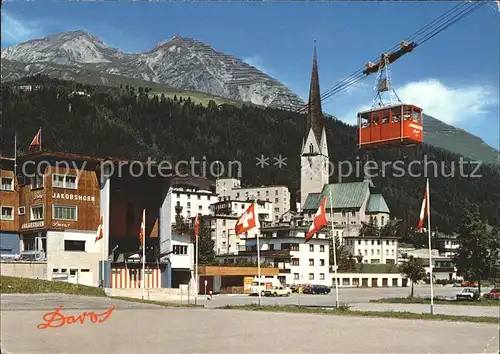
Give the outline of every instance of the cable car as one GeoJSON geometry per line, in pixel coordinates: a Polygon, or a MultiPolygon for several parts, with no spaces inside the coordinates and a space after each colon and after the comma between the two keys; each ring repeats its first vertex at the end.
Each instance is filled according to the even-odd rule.
{"type": "MultiPolygon", "coordinates": [[[[378,72],[375,90],[377,93],[372,108],[358,113],[359,140],[358,147],[368,149],[392,146],[421,145],[423,140],[422,108],[401,102],[391,84],[391,77],[389,68],[390,60],[390,55],[384,53],[377,64],[370,63],[366,64],[367,70],[371,70],[376,67],[378,72]],[[385,103],[381,95],[385,93],[392,93],[391,98],[388,104],[385,103]]],[[[404,49],[405,41],[400,45],[404,49]]]]}
{"type": "Polygon", "coordinates": [[[359,147],[369,149],[392,145],[418,145],[422,144],[423,135],[422,116],[422,108],[409,104],[399,104],[397,105],[387,106],[358,113],[359,137],[359,147]]]}

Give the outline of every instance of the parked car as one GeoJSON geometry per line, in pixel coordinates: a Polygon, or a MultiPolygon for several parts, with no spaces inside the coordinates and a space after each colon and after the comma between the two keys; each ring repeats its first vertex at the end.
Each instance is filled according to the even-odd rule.
{"type": "Polygon", "coordinates": [[[477,300],[480,296],[479,290],[476,288],[470,287],[469,287],[462,289],[461,292],[456,295],[456,300],[477,300]]]}
{"type": "Polygon", "coordinates": [[[290,287],[291,292],[294,293],[298,293],[299,285],[295,284],[292,284],[290,287]]]}
{"type": "Polygon", "coordinates": [[[455,282],[454,284],[453,282],[453,287],[461,287],[461,282],[455,282]]]}
{"type": "Polygon", "coordinates": [[[461,284],[462,287],[476,287],[478,286],[477,282],[469,281],[463,281],[461,284]]]}
{"type": "Polygon", "coordinates": [[[273,286],[272,288],[268,289],[265,290],[264,293],[265,296],[290,296],[292,291],[291,290],[290,288],[282,286],[273,286]]]}
{"type": "Polygon", "coordinates": [[[486,299],[500,300],[500,288],[494,288],[489,292],[484,294],[483,297],[486,299]]]}
{"type": "Polygon", "coordinates": [[[305,286],[303,289],[303,293],[306,294],[329,294],[331,290],[330,288],[324,285],[308,285],[310,286],[305,286]]]}

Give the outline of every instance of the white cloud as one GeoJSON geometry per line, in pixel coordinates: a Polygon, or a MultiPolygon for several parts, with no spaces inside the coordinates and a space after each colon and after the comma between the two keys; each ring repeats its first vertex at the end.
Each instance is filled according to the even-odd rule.
{"type": "Polygon", "coordinates": [[[255,55],[250,57],[246,57],[242,59],[244,62],[248,64],[269,75],[269,73],[268,71],[262,64],[263,61],[261,56],[258,54],[255,55]]]}
{"type": "MultiPolygon", "coordinates": [[[[479,120],[483,118],[486,114],[491,113],[491,108],[498,104],[498,97],[486,87],[478,85],[464,86],[448,86],[436,79],[427,79],[419,81],[410,82],[399,88],[396,88],[396,92],[403,103],[410,103],[418,106],[422,108],[424,113],[435,117],[449,124],[454,125],[465,121],[469,119],[479,120]]],[[[357,124],[357,112],[371,108],[374,92],[366,85],[364,94],[358,90],[359,99],[367,103],[355,105],[356,110],[346,109],[345,114],[339,114],[339,117],[349,124],[357,124]]]]}
{"type": "Polygon", "coordinates": [[[26,20],[18,18],[7,11],[3,10],[1,13],[1,20],[2,24],[1,28],[2,44],[10,45],[29,40],[38,37],[40,34],[40,28],[37,22],[33,21],[26,20]]]}

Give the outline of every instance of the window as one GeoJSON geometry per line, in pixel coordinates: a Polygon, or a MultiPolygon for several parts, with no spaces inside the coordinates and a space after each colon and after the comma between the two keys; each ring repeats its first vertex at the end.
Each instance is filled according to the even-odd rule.
{"type": "Polygon", "coordinates": [[[277,190],[275,190],[275,195],[278,196],[279,195],[279,191],[277,190]]]}
{"type": "Polygon", "coordinates": [[[0,186],[0,190],[5,191],[13,191],[14,189],[14,182],[13,178],[7,177],[1,177],[0,186]]]}
{"type": "Polygon", "coordinates": [[[31,189],[34,189],[43,188],[43,176],[38,174],[35,174],[37,175],[31,177],[31,189]]]}
{"type": "Polygon", "coordinates": [[[222,226],[226,226],[226,221],[224,218],[222,221],[222,226]]]}
{"type": "Polygon", "coordinates": [[[53,173],[53,179],[52,186],[58,188],[77,189],[77,185],[76,180],[77,182],[77,177],[73,175],[67,175],[57,174],[53,173]]]}
{"type": "Polygon", "coordinates": [[[310,144],[309,147],[309,152],[312,153],[314,152],[314,148],[312,144],[310,144]]]}
{"type": "Polygon", "coordinates": [[[25,215],[25,208],[26,207],[22,206],[18,208],[18,215],[25,215]]]}
{"type": "Polygon", "coordinates": [[[290,250],[293,251],[299,251],[299,244],[293,243],[295,244],[290,244],[290,250]]]}
{"type": "Polygon", "coordinates": [[[75,206],[71,206],[53,205],[53,216],[52,214],[53,219],[62,220],[77,220],[77,207],[75,206]]]}
{"type": "Polygon", "coordinates": [[[386,249],[386,255],[389,255],[389,250],[386,249]]]}
{"type": "Polygon", "coordinates": [[[384,224],[384,216],[382,216],[381,219],[381,226],[385,225],[384,224]]]}
{"type": "Polygon", "coordinates": [[[279,212],[279,207],[277,207],[275,208],[274,209],[275,212],[279,212]]]}
{"type": "Polygon", "coordinates": [[[279,201],[279,199],[277,198],[275,198],[275,203],[278,203],[279,201]]]}
{"type": "Polygon", "coordinates": [[[43,205],[39,205],[37,206],[33,206],[31,207],[31,211],[30,220],[33,221],[42,220],[44,217],[44,209],[43,205]]]}
{"type": "Polygon", "coordinates": [[[314,273],[309,273],[309,280],[314,280],[314,273]]]}
{"type": "Polygon", "coordinates": [[[69,240],[65,240],[64,243],[64,250],[67,251],[85,251],[85,245],[86,241],[69,240]]]}
{"type": "Polygon", "coordinates": [[[388,239],[386,242],[386,245],[390,245],[390,241],[388,239]]]}
{"type": "Polygon", "coordinates": [[[372,248],[371,253],[371,255],[374,255],[374,250],[372,248]]]}
{"type": "Polygon", "coordinates": [[[375,244],[373,239],[371,242],[372,246],[373,245],[375,244]]]}
{"type": "Polygon", "coordinates": [[[310,252],[314,252],[314,245],[310,244],[312,245],[309,245],[309,250],[310,252]]]}
{"type": "Polygon", "coordinates": [[[211,196],[209,194],[207,197],[208,202],[209,201],[211,200],[211,196]]]}
{"type": "Polygon", "coordinates": [[[351,214],[352,216],[356,216],[356,212],[354,211],[352,211],[351,214]]]}
{"type": "Polygon", "coordinates": [[[187,194],[187,199],[190,199],[190,194],[187,194]]]}
{"type": "Polygon", "coordinates": [[[3,220],[14,220],[14,207],[2,206],[1,209],[0,219],[3,220]]]}
{"type": "Polygon", "coordinates": [[[342,211],[342,216],[345,217],[346,215],[346,213],[343,209],[342,211]]]}
{"type": "Polygon", "coordinates": [[[320,245],[320,252],[325,252],[325,246],[324,245],[320,245]]]}
{"type": "Polygon", "coordinates": [[[173,245],[173,253],[177,255],[187,255],[188,251],[188,246],[182,245],[173,245]]]}
{"type": "Polygon", "coordinates": [[[177,193],[176,195],[177,199],[180,199],[180,193],[177,193]]]}
{"type": "Polygon", "coordinates": [[[294,273],[294,280],[299,280],[299,273],[294,273]]]}
{"type": "Polygon", "coordinates": [[[314,259],[309,259],[309,266],[314,266],[314,259]]]}
{"type": "Polygon", "coordinates": [[[201,200],[201,195],[197,195],[197,199],[200,200],[201,200]]]}
{"type": "Polygon", "coordinates": [[[325,274],[324,273],[320,273],[320,280],[324,280],[325,278],[325,274]]]}
{"type": "Polygon", "coordinates": [[[358,240],[358,245],[361,245],[361,240],[358,240]]]}
{"type": "Polygon", "coordinates": [[[274,244],[270,244],[269,246],[269,250],[274,251],[274,247],[275,245],[274,244]]]}
{"type": "Polygon", "coordinates": [[[298,258],[292,258],[291,261],[291,265],[294,266],[299,266],[300,264],[300,262],[298,258]]]}
{"type": "Polygon", "coordinates": [[[320,266],[325,266],[325,260],[324,259],[320,259],[320,266]]]}
{"type": "Polygon", "coordinates": [[[377,245],[380,245],[380,240],[377,240],[377,245]]]}

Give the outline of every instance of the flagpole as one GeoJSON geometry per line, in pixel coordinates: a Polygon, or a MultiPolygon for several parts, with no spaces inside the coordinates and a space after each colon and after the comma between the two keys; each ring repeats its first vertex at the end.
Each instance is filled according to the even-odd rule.
{"type": "Polygon", "coordinates": [[[40,128],[40,151],[42,151],[42,129],[40,126],[39,130],[40,128]]]}
{"type": "Polygon", "coordinates": [[[333,201],[331,191],[330,189],[330,210],[331,228],[331,232],[333,244],[333,248],[334,268],[335,283],[336,299],[336,306],[338,309],[339,305],[339,301],[338,282],[337,268],[336,251],[336,241],[334,236],[333,227],[334,229],[333,214],[333,201]]]}
{"type": "Polygon", "coordinates": [[[254,203],[254,214],[255,220],[257,227],[257,254],[258,280],[259,288],[258,295],[258,303],[260,307],[261,305],[261,293],[260,289],[261,277],[260,254],[260,243],[259,239],[260,229],[260,223],[258,219],[257,207],[255,201],[254,203]]]}
{"type": "Polygon", "coordinates": [[[427,202],[427,212],[428,234],[429,255],[430,283],[431,300],[430,305],[430,313],[432,316],[433,312],[433,271],[431,241],[431,234],[430,211],[430,195],[429,178],[427,178],[426,186],[427,202]]]}
{"type": "MultiPolygon", "coordinates": [[[[101,243],[102,245],[102,260],[103,258],[102,267],[102,287],[104,290],[105,286],[105,276],[104,272],[105,262],[105,244],[103,239],[101,243]]],[[[103,228],[102,224],[101,227],[102,228],[103,228]]],[[[104,237],[103,238],[104,240],[104,237]]]]}
{"type": "Polygon", "coordinates": [[[14,142],[14,180],[18,179],[17,178],[17,136],[15,133],[14,142]]]}
{"type": "Polygon", "coordinates": [[[142,255],[142,299],[144,299],[145,291],[145,247],[146,243],[145,241],[146,237],[145,228],[145,209],[143,209],[143,231],[143,236],[142,255]]]}
{"type": "Polygon", "coordinates": [[[196,253],[195,256],[195,286],[196,290],[195,295],[195,305],[197,305],[198,301],[197,303],[199,288],[198,270],[199,252],[199,242],[198,238],[199,238],[198,234],[195,234],[196,253]]]}

